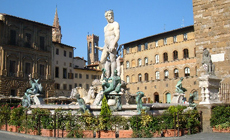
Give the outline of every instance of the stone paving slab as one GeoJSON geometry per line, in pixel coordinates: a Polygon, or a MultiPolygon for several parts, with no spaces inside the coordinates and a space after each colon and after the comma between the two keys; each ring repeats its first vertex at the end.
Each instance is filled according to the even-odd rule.
{"type": "MultiPolygon", "coordinates": [[[[110,140],[146,140],[180,140],[184,139],[189,140],[230,140],[230,133],[197,133],[199,134],[188,135],[180,137],[171,137],[165,138],[167,137],[157,138],[123,138],[119,138],[107,139],[110,140]]],[[[92,139],[84,138],[57,138],[49,137],[37,136],[29,135],[18,133],[11,132],[5,131],[1,131],[0,129],[0,140],[77,140],[94,140],[98,138],[90,138],[92,139]]]]}

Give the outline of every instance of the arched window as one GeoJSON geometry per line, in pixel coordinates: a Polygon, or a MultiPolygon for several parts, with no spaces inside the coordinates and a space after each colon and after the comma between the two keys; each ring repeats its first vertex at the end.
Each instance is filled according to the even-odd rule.
{"type": "Polygon", "coordinates": [[[174,50],[176,51],[173,51],[173,60],[179,59],[178,58],[178,51],[174,50]]]}
{"type": "Polygon", "coordinates": [[[149,80],[148,76],[149,77],[148,73],[145,73],[145,81],[148,81],[149,80]]]}
{"type": "Polygon", "coordinates": [[[193,91],[194,100],[198,100],[198,92],[197,91],[193,91]]]}
{"type": "Polygon", "coordinates": [[[159,101],[159,95],[156,91],[154,94],[154,103],[158,103],[159,101]]]}
{"type": "Polygon", "coordinates": [[[130,81],[130,79],[128,75],[126,77],[126,82],[129,83],[130,81]]]}
{"type": "Polygon", "coordinates": [[[179,72],[177,68],[175,68],[174,71],[174,78],[178,78],[179,76],[179,72]]]}
{"type": "Polygon", "coordinates": [[[170,93],[166,93],[166,103],[171,103],[171,94],[170,93]]]}
{"type": "Polygon", "coordinates": [[[191,68],[187,67],[183,70],[185,70],[185,77],[190,76],[190,69],[191,68]]]}
{"type": "Polygon", "coordinates": [[[155,74],[156,80],[159,80],[160,79],[160,75],[159,71],[156,71],[155,74]]]}
{"type": "Polygon", "coordinates": [[[146,56],[144,60],[145,61],[145,65],[148,65],[148,58],[146,56]]]}
{"type": "Polygon", "coordinates": [[[130,61],[126,61],[126,68],[129,68],[130,67],[129,62],[130,61]]]}
{"type": "Polygon", "coordinates": [[[138,62],[138,66],[141,66],[142,65],[142,61],[139,57],[138,62]]]}
{"type": "Polygon", "coordinates": [[[189,53],[188,49],[185,49],[183,50],[184,58],[189,58],[189,53]]]}
{"type": "Polygon", "coordinates": [[[167,79],[169,75],[169,74],[168,70],[164,70],[164,78],[167,79]]]}
{"type": "Polygon", "coordinates": [[[137,66],[135,64],[135,60],[133,59],[131,64],[133,68],[134,67],[137,66]]]}
{"type": "Polygon", "coordinates": [[[159,63],[159,55],[157,53],[155,56],[155,62],[156,64],[159,63]]]}
{"type": "Polygon", "coordinates": [[[131,82],[135,82],[135,77],[136,76],[132,75],[131,80],[131,82]]]}
{"type": "Polygon", "coordinates": [[[142,75],[140,74],[138,74],[138,82],[141,82],[142,80],[142,75]]]}
{"type": "Polygon", "coordinates": [[[163,54],[163,58],[164,62],[168,61],[168,54],[166,52],[163,54]]]}

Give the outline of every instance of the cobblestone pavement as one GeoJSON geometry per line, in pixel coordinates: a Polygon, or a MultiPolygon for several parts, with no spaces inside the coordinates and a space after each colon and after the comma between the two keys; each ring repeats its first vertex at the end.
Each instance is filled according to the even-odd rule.
{"type": "MultiPolygon", "coordinates": [[[[165,137],[159,138],[134,138],[118,139],[120,138],[108,139],[111,140],[117,140],[115,139],[124,140],[137,140],[141,139],[146,140],[180,140],[184,139],[189,140],[230,140],[230,133],[197,133],[199,134],[188,135],[180,137],[176,137],[166,138],[165,137]]],[[[10,132],[4,131],[0,131],[0,140],[76,140],[76,137],[75,139],[71,138],[56,138],[48,137],[36,136],[28,135],[17,133],[10,132]]],[[[86,139],[86,138],[84,139],[77,139],[80,140],[94,140],[97,138],[90,139],[86,139]]]]}

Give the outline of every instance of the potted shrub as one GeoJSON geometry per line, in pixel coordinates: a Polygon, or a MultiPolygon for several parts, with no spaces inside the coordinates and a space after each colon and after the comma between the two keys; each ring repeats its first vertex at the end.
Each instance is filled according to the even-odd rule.
{"type": "Polygon", "coordinates": [[[136,116],[132,116],[130,119],[130,124],[133,131],[133,133],[132,137],[137,138],[137,137],[140,138],[149,138],[153,136],[152,131],[151,133],[151,129],[150,122],[152,121],[152,117],[150,115],[146,114],[144,110],[142,110],[141,113],[141,115],[136,116]]]}
{"type": "Polygon", "coordinates": [[[23,115],[24,111],[24,107],[23,107],[20,105],[19,104],[16,108],[12,107],[11,110],[9,122],[10,126],[9,125],[9,130],[13,132],[18,132],[18,129],[21,125],[23,118],[24,120],[23,115]]]}
{"type": "Polygon", "coordinates": [[[11,111],[9,105],[7,104],[4,105],[3,104],[0,108],[0,126],[1,130],[6,130],[6,125],[9,120],[10,116],[9,118],[10,112],[11,111]]]}
{"type": "Polygon", "coordinates": [[[95,129],[95,125],[96,121],[95,117],[93,116],[92,115],[89,111],[90,110],[86,110],[85,113],[82,113],[81,117],[78,118],[83,122],[82,128],[83,138],[93,138],[93,130],[95,129]]]}
{"type": "Polygon", "coordinates": [[[118,116],[117,115],[116,119],[115,123],[116,121],[119,127],[119,138],[132,138],[133,131],[130,127],[129,123],[129,119],[124,117],[118,116]]]}
{"type": "Polygon", "coordinates": [[[102,103],[100,115],[98,119],[98,124],[96,125],[98,125],[96,129],[97,129],[96,136],[96,138],[116,138],[115,131],[112,130],[112,123],[113,123],[111,119],[112,112],[111,111],[109,106],[108,106],[106,97],[104,96],[102,100],[102,103]]]}
{"type": "Polygon", "coordinates": [[[229,125],[230,119],[230,106],[216,106],[212,111],[212,115],[210,120],[213,131],[214,132],[228,132],[230,127],[230,123],[229,125]]]}
{"type": "Polygon", "coordinates": [[[230,122],[227,121],[227,122],[221,124],[215,125],[214,129],[213,127],[213,132],[219,132],[226,133],[230,133],[230,122]]]}
{"type": "MultiPolygon", "coordinates": [[[[163,132],[165,137],[173,137],[178,135],[177,129],[174,128],[183,127],[181,124],[180,122],[181,127],[176,125],[175,127],[175,124],[177,124],[176,119],[174,118],[176,118],[178,114],[182,114],[184,109],[187,107],[179,105],[177,106],[171,106],[163,113],[162,118],[163,122],[162,120],[161,128],[163,132]]],[[[179,118],[180,116],[179,120],[182,120],[183,116],[180,115],[179,118]]],[[[181,128],[179,133],[181,137],[182,132],[181,128]]]]}

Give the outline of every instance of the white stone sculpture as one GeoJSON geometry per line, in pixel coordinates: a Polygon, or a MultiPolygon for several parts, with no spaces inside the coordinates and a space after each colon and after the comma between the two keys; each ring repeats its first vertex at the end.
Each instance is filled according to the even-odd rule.
{"type": "Polygon", "coordinates": [[[88,95],[84,97],[83,98],[85,102],[85,104],[92,104],[94,102],[95,98],[95,88],[92,86],[90,86],[90,88],[88,92],[88,95]]]}
{"type": "Polygon", "coordinates": [[[105,43],[103,48],[97,47],[100,50],[102,50],[102,53],[100,61],[102,65],[103,68],[106,69],[107,74],[107,78],[111,76],[112,75],[114,75],[114,71],[115,71],[117,67],[116,60],[117,51],[118,43],[117,43],[120,37],[120,28],[118,22],[114,21],[114,14],[112,10],[110,10],[105,12],[105,17],[108,23],[104,28],[104,34],[105,38],[104,43],[105,43]],[[106,58],[109,57],[109,60],[106,58]]]}

